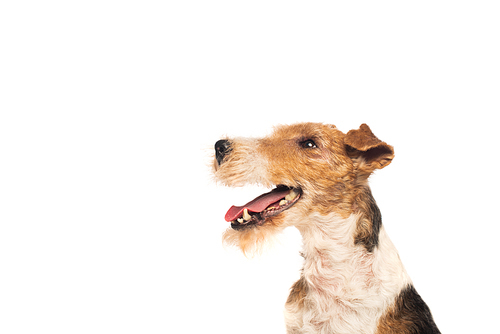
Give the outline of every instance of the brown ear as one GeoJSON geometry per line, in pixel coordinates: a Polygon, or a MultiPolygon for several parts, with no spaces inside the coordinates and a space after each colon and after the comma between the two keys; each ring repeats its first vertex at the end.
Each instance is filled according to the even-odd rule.
{"type": "Polygon", "coordinates": [[[362,124],[358,130],[350,130],[346,135],[344,139],[347,153],[352,159],[359,162],[359,168],[364,171],[370,173],[377,169],[383,168],[390,164],[394,156],[394,152],[393,147],[378,139],[366,124],[362,124]]]}

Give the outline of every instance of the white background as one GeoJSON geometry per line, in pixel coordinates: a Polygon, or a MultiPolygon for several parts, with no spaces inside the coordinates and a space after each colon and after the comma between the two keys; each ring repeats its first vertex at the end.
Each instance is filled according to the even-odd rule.
{"type": "Polygon", "coordinates": [[[345,132],[367,122],[378,137],[396,148],[394,163],[371,178],[372,189],[383,215],[384,223],[421,295],[430,307],[443,333],[498,333],[498,215],[498,122],[500,82],[500,9],[497,1],[262,1],[2,1],[0,13],[0,333],[284,333],[282,311],[291,283],[298,278],[300,265],[300,237],[294,229],[287,230],[273,248],[261,256],[249,260],[235,250],[221,247],[221,234],[227,226],[222,216],[231,205],[244,203],[265,190],[261,189],[227,189],[212,182],[210,167],[213,143],[224,135],[259,136],[270,132],[273,125],[307,121],[332,123],[345,132]]]}

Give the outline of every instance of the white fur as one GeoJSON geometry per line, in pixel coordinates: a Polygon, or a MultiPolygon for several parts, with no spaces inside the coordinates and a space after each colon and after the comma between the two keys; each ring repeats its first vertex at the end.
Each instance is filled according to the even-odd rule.
{"type": "Polygon", "coordinates": [[[409,284],[410,280],[399,258],[398,253],[382,227],[380,231],[379,246],[370,254],[363,246],[354,245],[353,237],[358,216],[353,214],[348,219],[341,219],[332,214],[325,216],[316,214],[301,221],[297,226],[303,237],[303,250],[305,259],[303,274],[308,285],[308,293],[304,302],[304,308],[298,309],[287,305],[285,312],[288,333],[375,333],[378,320],[391,304],[402,289],[409,284]]]}
{"type": "Polygon", "coordinates": [[[264,159],[258,150],[257,143],[255,139],[239,137],[231,140],[232,146],[232,152],[222,166],[215,165],[216,173],[216,180],[228,186],[235,187],[242,187],[251,184],[263,185],[270,187],[274,185],[269,182],[268,167],[268,161],[264,159]]]}

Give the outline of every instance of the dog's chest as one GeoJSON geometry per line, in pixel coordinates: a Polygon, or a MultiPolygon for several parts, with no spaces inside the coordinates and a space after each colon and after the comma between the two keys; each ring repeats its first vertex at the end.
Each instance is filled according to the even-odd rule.
{"type": "Polygon", "coordinates": [[[302,318],[304,333],[375,333],[377,322],[382,313],[384,306],[380,296],[379,282],[373,275],[369,267],[357,264],[339,266],[329,263],[328,258],[317,258],[318,262],[313,265],[305,266],[303,274],[307,287],[302,310],[296,315],[302,318]]]}
{"type": "Polygon", "coordinates": [[[409,280],[396,252],[382,227],[380,235],[380,245],[372,252],[368,252],[362,248],[353,246],[343,240],[325,241],[304,244],[304,265],[301,278],[293,291],[295,298],[289,298],[286,309],[286,316],[288,333],[376,333],[378,321],[392,303],[402,288],[408,284],[409,280]],[[320,245],[329,247],[314,247],[309,245],[320,245]]]}
{"type": "Polygon", "coordinates": [[[319,242],[317,237],[314,243],[304,243],[304,266],[302,272],[302,278],[294,288],[296,296],[301,296],[301,300],[289,298],[286,318],[289,325],[288,333],[375,333],[378,320],[383,313],[384,302],[381,296],[381,282],[375,275],[373,270],[374,254],[366,252],[364,249],[352,246],[348,240],[340,240],[319,242]],[[329,247],[316,247],[320,245],[329,247]],[[300,288],[301,294],[296,290],[300,288]]]}
{"type": "Polygon", "coordinates": [[[382,305],[378,305],[376,299],[367,298],[367,294],[360,294],[355,291],[349,291],[349,287],[344,289],[346,290],[328,294],[323,291],[310,291],[304,301],[304,308],[300,314],[295,315],[302,318],[302,333],[375,333],[378,320],[383,312],[382,305]]]}

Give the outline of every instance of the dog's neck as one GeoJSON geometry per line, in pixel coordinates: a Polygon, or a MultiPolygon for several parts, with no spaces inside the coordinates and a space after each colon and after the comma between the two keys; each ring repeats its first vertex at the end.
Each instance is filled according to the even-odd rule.
{"type": "Polygon", "coordinates": [[[309,284],[316,289],[320,289],[332,293],[338,290],[342,290],[346,285],[355,284],[368,284],[373,277],[371,271],[374,255],[361,246],[354,244],[353,236],[356,230],[356,224],[360,216],[353,214],[346,219],[340,218],[334,214],[326,216],[314,215],[309,216],[308,222],[297,227],[303,236],[304,275],[309,284]]]}
{"type": "MultiPolygon", "coordinates": [[[[402,289],[411,283],[403,267],[396,250],[382,227],[377,231],[378,243],[371,251],[363,244],[355,241],[357,225],[363,217],[362,212],[355,212],[345,219],[334,213],[327,215],[313,214],[304,219],[304,223],[297,226],[303,237],[303,247],[304,265],[301,278],[298,286],[302,294],[304,308],[298,312],[291,303],[286,314],[289,323],[305,326],[315,333],[374,333],[379,319],[393,302],[402,289]]],[[[295,296],[290,297],[291,302],[299,294],[295,291],[295,296]]]]}
{"type": "MultiPolygon", "coordinates": [[[[303,237],[303,250],[304,262],[303,275],[311,291],[315,291],[319,296],[323,296],[329,299],[333,296],[338,300],[344,303],[362,298],[372,298],[380,293],[385,294],[390,301],[401,288],[410,282],[397,252],[382,226],[378,231],[378,244],[370,251],[363,245],[355,242],[355,235],[359,221],[363,218],[361,213],[353,213],[347,218],[340,218],[333,213],[325,216],[313,214],[308,217],[308,221],[297,226],[303,237]],[[391,281],[393,277],[401,277],[401,282],[391,281]]],[[[385,299],[377,297],[373,299],[380,301],[385,299]]]]}

